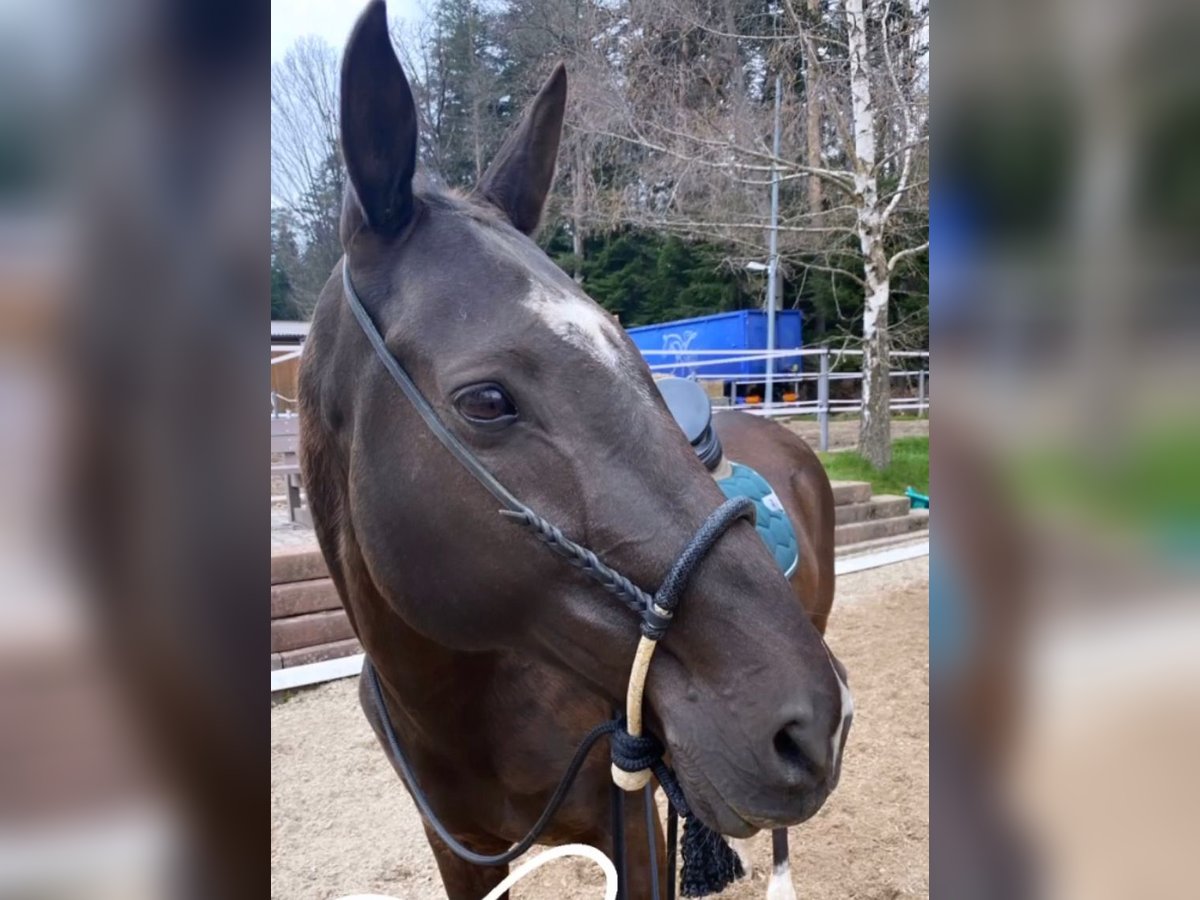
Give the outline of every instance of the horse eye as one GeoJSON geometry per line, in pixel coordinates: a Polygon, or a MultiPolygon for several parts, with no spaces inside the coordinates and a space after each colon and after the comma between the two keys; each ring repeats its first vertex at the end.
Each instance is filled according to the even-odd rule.
{"type": "Polygon", "coordinates": [[[503,388],[495,384],[483,384],[468,387],[458,392],[454,400],[456,407],[461,415],[469,421],[478,424],[499,424],[515,419],[517,414],[514,404],[503,388]]]}

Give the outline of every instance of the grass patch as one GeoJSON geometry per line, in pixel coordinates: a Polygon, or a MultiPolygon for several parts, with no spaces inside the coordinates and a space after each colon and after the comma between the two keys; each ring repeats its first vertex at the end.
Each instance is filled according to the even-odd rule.
{"type": "Polygon", "coordinates": [[[1200,427],[1178,425],[1130,437],[1109,457],[1060,450],[1029,454],[1010,464],[1010,481],[1020,499],[1033,508],[1069,510],[1091,520],[1154,528],[1186,527],[1195,532],[1200,521],[1200,480],[1195,476],[1200,458],[1200,427]]]}
{"type": "Polygon", "coordinates": [[[929,480],[929,437],[901,437],[892,443],[892,464],[882,470],[875,470],[870,463],[853,450],[818,454],[832,480],[870,481],[874,494],[894,494],[903,495],[907,487],[911,486],[919,492],[928,494],[929,480]]]}

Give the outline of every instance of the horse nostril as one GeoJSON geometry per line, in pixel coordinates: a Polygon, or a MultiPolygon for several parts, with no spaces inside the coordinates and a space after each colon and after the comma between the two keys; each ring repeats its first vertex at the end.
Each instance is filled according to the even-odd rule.
{"type": "Polygon", "coordinates": [[[773,739],[773,745],[776,754],[791,778],[806,775],[816,780],[824,778],[827,772],[829,747],[827,740],[822,740],[810,723],[799,720],[793,720],[777,731],[773,739]]]}
{"type": "Polygon", "coordinates": [[[774,747],[777,755],[787,762],[794,765],[804,765],[804,755],[798,742],[791,732],[798,727],[798,723],[792,723],[775,733],[774,739],[774,747]]]}

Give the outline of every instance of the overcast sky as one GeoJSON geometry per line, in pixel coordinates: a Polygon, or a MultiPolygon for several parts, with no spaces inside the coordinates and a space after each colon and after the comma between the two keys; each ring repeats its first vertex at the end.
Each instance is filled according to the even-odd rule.
{"type": "MultiPolygon", "coordinates": [[[[271,11],[272,62],[279,60],[299,37],[314,35],[324,39],[340,51],[359,13],[365,5],[365,0],[272,0],[271,11]]],[[[388,0],[388,14],[392,21],[415,21],[421,17],[420,0],[388,0]]]]}

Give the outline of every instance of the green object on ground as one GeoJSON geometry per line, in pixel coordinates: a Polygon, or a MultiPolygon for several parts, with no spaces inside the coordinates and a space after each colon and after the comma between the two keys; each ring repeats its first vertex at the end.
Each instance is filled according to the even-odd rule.
{"type": "Polygon", "coordinates": [[[916,509],[929,509],[930,503],[928,496],[916,491],[910,486],[906,489],[905,494],[910,500],[910,507],[916,509]]]}

